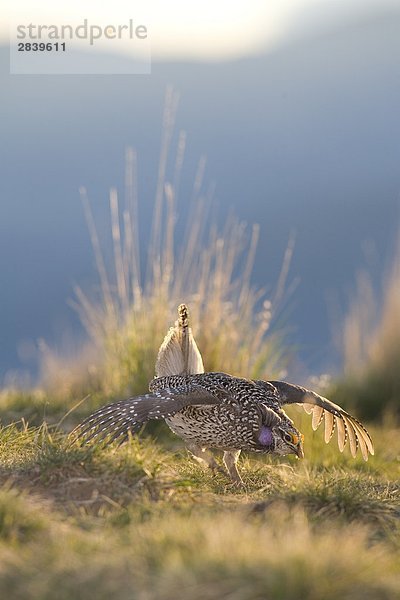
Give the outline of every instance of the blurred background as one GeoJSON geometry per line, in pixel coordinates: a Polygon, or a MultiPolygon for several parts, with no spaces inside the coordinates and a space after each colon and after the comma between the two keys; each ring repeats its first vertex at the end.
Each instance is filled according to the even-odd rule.
{"type": "MultiPolygon", "coordinates": [[[[166,89],[169,84],[180,93],[173,138],[175,145],[182,129],[187,136],[178,207],[179,218],[184,218],[200,161],[205,156],[204,195],[216,186],[212,197],[213,219],[222,225],[230,209],[243,221],[260,224],[260,236],[252,276],[254,285],[272,289],[278,280],[289,239],[295,243],[286,284],[290,292],[280,314],[299,363],[309,373],[340,370],[342,358],[336,343],[343,316],[356,287],[356,273],[367,268],[372,288],[378,294],[394,254],[399,223],[400,157],[400,7],[397,1],[382,0],[234,2],[204,2],[196,9],[190,4],[173,0],[167,3],[151,2],[146,9],[152,48],[152,75],[62,76],[10,75],[6,19],[2,19],[0,58],[0,129],[0,376],[3,384],[28,376],[33,382],[38,374],[37,346],[40,338],[61,352],[85,340],[86,333],[75,311],[67,304],[76,283],[87,291],[99,284],[78,187],[85,185],[99,232],[105,240],[106,261],[112,259],[108,194],[111,185],[123,191],[125,148],[134,147],[138,158],[137,182],[141,248],[147,249],[156,188],[166,89]]],[[[136,7],[116,1],[115,14],[132,16],[136,7]]],[[[108,61],[107,47],[99,46],[98,61],[108,61]]],[[[40,3],[43,18],[52,11],[45,1],[40,3]]],[[[128,46],[117,60],[130,61],[128,46]]],[[[89,4],[91,17],[101,10],[89,4]]],[[[24,2],[17,3],[23,15],[24,2]]]]}

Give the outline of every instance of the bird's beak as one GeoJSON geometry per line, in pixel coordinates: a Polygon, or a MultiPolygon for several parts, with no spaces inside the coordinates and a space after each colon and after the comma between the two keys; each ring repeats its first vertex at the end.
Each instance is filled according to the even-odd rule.
{"type": "Polygon", "coordinates": [[[300,459],[304,458],[304,455],[303,446],[301,441],[300,440],[296,448],[296,454],[297,458],[301,458],[300,459]]]}

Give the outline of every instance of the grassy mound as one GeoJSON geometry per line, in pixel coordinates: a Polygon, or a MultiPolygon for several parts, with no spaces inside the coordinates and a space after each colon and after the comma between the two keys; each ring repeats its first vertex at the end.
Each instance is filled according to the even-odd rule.
{"type": "Polygon", "coordinates": [[[306,460],[243,457],[240,465],[246,488],[238,492],[222,474],[215,477],[190,461],[180,443],[166,437],[159,441],[143,435],[118,448],[79,447],[70,444],[64,434],[43,426],[36,428],[9,426],[0,430],[0,448],[2,489],[0,496],[0,597],[35,599],[71,598],[162,599],[187,598],[201,599],[308,598],[395,599],[400,593],[400,488],[399,484],[400,444],[396,432],[377,428],[372,432],[378,450],[368,463],[339,454],[333,444],[326,447],[318,434],[313,436],[305,420],[306,460]]]}

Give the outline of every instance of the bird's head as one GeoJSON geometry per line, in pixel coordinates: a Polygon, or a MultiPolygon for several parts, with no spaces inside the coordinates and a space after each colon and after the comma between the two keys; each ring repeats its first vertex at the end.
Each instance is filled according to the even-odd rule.
{"type": "Polygon", "coordinates": [[[293,423],[285,413],[281,410],[278,412],[263,403],[261,406],[261,426],[257,432],[257,444],[261,446],[265,452],[281,455],[293,454],[299,458],[304,458],[303,447],[304,436],[295,428],[293,423]]]}
{"type": "Polygon", "coordinates": [[[281,423],[272,429],[272,432],[274,444],[274,453],[281,455],[293,454],[299,458],[304,458],[303,445],[304,436],[290,423],[281,423]]]}

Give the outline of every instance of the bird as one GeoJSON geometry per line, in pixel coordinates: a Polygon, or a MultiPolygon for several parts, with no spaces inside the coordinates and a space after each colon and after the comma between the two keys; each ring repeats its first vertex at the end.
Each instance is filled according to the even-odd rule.
{"type": "Polygon", "coordinates": [[[243,486],[243,481],[237,467],[241,450],[277,456],[294,455],[298,458],[304,458],[303,436],[283,409],[286,404],[300,404],[312,417],[312,426],[315,431],[324,420],[325,443],[330,441],[336,428],[338,447],[342,453],[348,441],[353,458],[359,449],[364,460],[374,453],[373,441],[366,428],[355,418],[338,405],[316,393],[301,386],[282,381],[268,381],[236,377],[223,372],[205,372],[201,355],[189,324],[189,313],[186,304],[181,304],[178,309],[178,321],[169,330],[159,350],[155,368],[155,376],[149,384],[149,393],[114,402],[100,408],[82,422],[72,433],[80,441],[101,443],[124,442],[150,420],[164,420],[172,432],[183,439],[189,452],[199,463],[208,467],[214,472],[227,472],[234,485],[243,486]],[[223,450],[223,461],[226,471],[217,463],[212,450],[223,450]]]}

